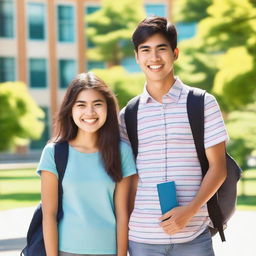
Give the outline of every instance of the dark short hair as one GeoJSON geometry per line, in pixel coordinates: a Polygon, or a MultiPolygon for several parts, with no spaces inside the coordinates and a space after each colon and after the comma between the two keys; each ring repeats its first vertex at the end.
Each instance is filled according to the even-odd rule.
{"type": "Polygon", "coordinates": [[[173,51],[177,46],[177,33],[176,28],[173,23],[168,22],[166,18],[157,16],[149,16],[140,22],[137,27],[133,34],[132,39],[136,53],[138,50],[139,45],[145,42],[150,37],[156,34],[160,34],[164,36],[169,43],[173,51]]]}
{"type": "Polygon", "coordinates": [[[76,76],[67,89],[55,122],[55,133],[51,141],[55,142],[60,141],[68,141],[73,139],[77,136],[78,128],[73,120],[72,113],[72,109],[80,92],[91,89],[97,91],[105,98],[107,106],[107,118],[103,126],[98,131],[98,138],[97,143],[104,165],[106,171],[111,178],[116,182],[121,180],[122,176],[121,170],[120,149],[120,137],[118,119],[118,115],[119,109],[117,100],[114,94],[104,81],[91,72],[87,73],[82,73],[76,76]]]}

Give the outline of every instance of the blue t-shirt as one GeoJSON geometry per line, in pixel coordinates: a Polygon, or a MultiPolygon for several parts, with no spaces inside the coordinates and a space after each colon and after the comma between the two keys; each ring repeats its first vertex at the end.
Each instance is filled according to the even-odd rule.
{"type": "MultiPolygon", "coordinates": [[[[109,177],[104,168],[99,152],[93,153],[81,153],[69,145],[69,154],[68,161],[63,181],[63,209],[64,215],[58,226],[59,238],[59,250],[65,252],[81,254],[116,254],[116,222],[114,208],[114,200],[115,182],[109,177]]],[[[131,148],[126,142],[121,142],[120,144],[122,171],[123,177],[127,177],[136,173],[136,169],[131,148]]],[[[37,172],[39,175],[41,170],[46,170],[58,176],[54,160],[54,144],[51,143],[46,145],[42,153],[37,172]]]]}

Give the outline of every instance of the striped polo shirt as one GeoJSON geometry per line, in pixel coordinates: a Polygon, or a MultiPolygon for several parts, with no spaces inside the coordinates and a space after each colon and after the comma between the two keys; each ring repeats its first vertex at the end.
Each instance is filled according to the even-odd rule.
{"type": "MultiPolygon", "coordinates": [[[[155,244],[185,243],[192,240],[202,233],[210,222],[208,214],[207,205],[204,205],[190,221],[184,229],[173,235],[167,235],[159,225],[161,213],[157,190],[157,184],[167,182],[165,177],[167,174],[167,181],[175,181],[178,201],[180,206],[188,204],[196,195],[200,187],[202,179],[202,174],[193,139],[187,113],[186,105],[189,87],[183,83],[178,77],[167,94],[163,96],[162,103],[159,103],[150,96],[145,87],[138,106],[138,154],[136,162],[139,179],[134,208],[129,223],[129,240],[142,243],[155,244]]],[[[228,137],[218,103],[212,95],[206,93],[205,98],[205,149],[224,141],[228,141],[228,137]]],[[[120,123],[121,136],[123,140],[128,141],[126,129],[124,121],[124,108],[120,113],[120,123]]]]}

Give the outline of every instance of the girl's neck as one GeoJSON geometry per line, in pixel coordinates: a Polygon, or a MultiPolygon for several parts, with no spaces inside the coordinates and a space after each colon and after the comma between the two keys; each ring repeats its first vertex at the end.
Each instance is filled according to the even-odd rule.
{"type": "Polygon", "coordinates": [[[83,133],[78,131],[77,137],[70,141],[69,140],[69,144],[73,147],[79,151],[83,153],[93,153],[98,151],[97,140],[98,137],[96,133],[83,133]]]}

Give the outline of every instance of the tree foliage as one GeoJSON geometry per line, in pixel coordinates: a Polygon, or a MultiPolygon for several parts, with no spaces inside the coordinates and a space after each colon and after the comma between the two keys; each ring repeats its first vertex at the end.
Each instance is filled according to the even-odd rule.
{"type": "Polygon", "coordinates": [[[229,151],[235,158],[243,168],[247,167],[246,161],[248,156],[252,154],[252,153],[256,148],[256,104],[251,104],[246,107],[246,109],[242,111],[234,111],[229,114],[227,121],[227,127],[231,140],[229,144],[229,151]]]}
{"type": "Polygon", "coordinates": [[[93,70],[97,76],[98,76],[102,79],[109,85],[116,95],[117,96],[120,108],[124,107],[131,98],[137,95],[142,93],[145,80],[144,75],[141,73],[128,73],[123,67],[119,66],[115,66],[113,67],[108,69],[102,70],[93,70]]]}
{"type": "Polygon", "coordinates": [[[119,65],[122,59],[126,57],[133,56],[133,49],[131,41],[131,37],[134,30],[139,21],[144,17],[143,5],[141,0],[124,0],[120,1],[106,0],[102,0],[102,8],[86,17],[86,22],[88,26],[86,33],[89,39],[94,43],[95,47],[88,49],[88,59],[96,61],[104,61],[108,62],[109,66],[119,65]]]}
{"type": "Polygon", "coordinates": [[[178,22],[197,22],[207,16],[207,8],[211,5],[212,1],[213,0],[199,0],[201,1],[195,0],[179,0],[177,1],[176,1],[174,6],[175,12],[175,21],[178,22]]]}
{"type": "Polygon", "coordinates": [[[36,104],[29,94],[26,85],[20,82],[8,82],[4,83],[0,83],[0,147],[0,151],[7,150],[11,148],[15,145],[20,145],[28,142],[28,138],[34,139],[38,139],[43,131],[44,125],[42,121],[40,121],[44,116],[43,112],[36,104]]]}
{"type": "MultiPolygon", "coordinates": [[[[193,82],[196,81],[199,87],[203,87],[207,89],[213,88],[213,93],[217,94],[217,98],[221,98],[222,107],[227,111],[239,108],[243,108],[246,104],[256,100],[256,89],[255,85],[256,79],[256,12],[255,1],[245,0],[241,1],[235,0],[214,0],[207,10],[208,16],[199,22],[196,36],[188,41],[184,41],[180,46],[181,52],[184,52],[185,56],[178,65],[181,76],[184,74],[186,82],[190,83],[189,79],[192,80],[192,84],[196,86],[193,82]],[[188,60],[187,64],[183,66],[184,60],[188,60]]],[[[189,2],[195,2],[192,0],[186,0],[189,2]]]]}

